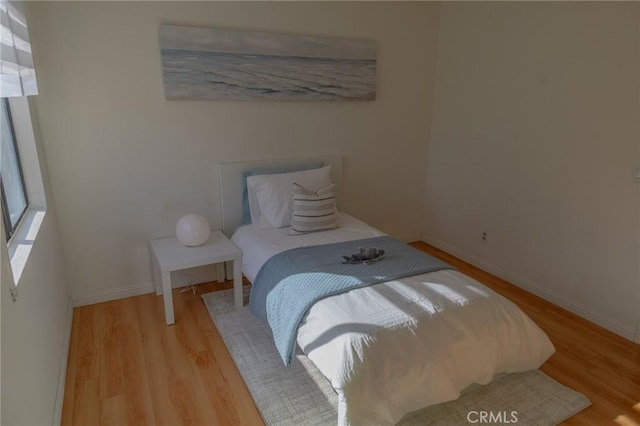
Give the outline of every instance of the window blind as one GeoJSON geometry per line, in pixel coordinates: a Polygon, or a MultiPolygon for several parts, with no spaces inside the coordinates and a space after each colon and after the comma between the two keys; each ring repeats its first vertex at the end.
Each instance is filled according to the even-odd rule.
{"type": "Polygon", "coordinates": [[[22,2],[10,2],[6,0],[0,0],[0,98],[36,95],[38,91],[26,19],[22,2]]]}

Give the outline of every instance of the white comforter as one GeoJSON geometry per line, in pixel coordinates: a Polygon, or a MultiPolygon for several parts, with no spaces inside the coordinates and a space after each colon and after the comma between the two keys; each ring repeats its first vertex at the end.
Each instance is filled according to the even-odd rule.
{"type": "MultiPolygon", "coordinates": [[[[473,383],[486,384],[497,374],[537,369],[555,350],[544,332],[510,301],[457,271],[444,270],[361,288],[324,299],[312,306],[299,328],[297,338],[298,345],[332,384],[339,397],[339,425],[384,425],[397,423],[406,413],[434,404],[456,399],[462,390],[473,383]]],[[[261,230],[251,225],[240,228],[232,238],[243,252],[243,272],[252,282],[261,266],[272,256],[290,248],[359,239],[382,235],[379,231],[345,214],[340,214],[340,229],[300,236],[288,236],[288,228],[261,230]]]]}

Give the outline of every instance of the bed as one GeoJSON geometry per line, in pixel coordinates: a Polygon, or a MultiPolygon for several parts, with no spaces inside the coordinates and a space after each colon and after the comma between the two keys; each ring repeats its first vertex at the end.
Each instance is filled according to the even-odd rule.
{"type": "MultiPolygon", "coordinates": [[[[396,424],[406,414],[430,405],[456,399],[464,389],[474,384],[488,384],[496,375],[536,369],[554,352],[553,346],[542,330],[511,302],[474,280],[453,269],[438,267],[431,272],[382,281],[325,297],[310,305],[296,327],[295,343],[326,377],[338,395],[338,425],[396,424]]],[[[246,171],[267,166],[272,162],[221,164],[221,195],[228,200],[223,202],[223,228],[243,253],[242,270],[249,281],[261,285],[263,272],[275,259],[299,250],[313,250],[331,247],[355,247],[363,241],[378,242],[387,237],[377,229],[345,213],[337,213],[337,228],[291,236],[289,227],[264,227],[255,223],[241,226],[239,205],[232,200],[239,198],[239,187],[225,189],[224,183],[239,180],[246,171]]],[[[331,179],[339,184],[341,175],[341,158],[337,156],[321,156],[322,163],[333,165],[331,179]]],[[[307,163],[309,159],[281,160],[275,163],[307,163]]],[[[276,346],[279,331],[272,326],[276,346]]],[[[386,258],[376,264],[382,265],[391,261],[386,258]]],[[[368,271],[369,266],[359,267],[368,271]]]]}

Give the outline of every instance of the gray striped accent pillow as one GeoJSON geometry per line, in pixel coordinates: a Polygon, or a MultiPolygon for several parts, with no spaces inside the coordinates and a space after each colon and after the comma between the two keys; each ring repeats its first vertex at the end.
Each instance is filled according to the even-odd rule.
{"type": "Polygon", "coordinates": [[[314,192],[294,183],[292,193],[293,205],[290,235],[296,235],[323,230],[338,228],[337,219],[337,211],[335,201],[335,185],[331,184],[314,192]]]}

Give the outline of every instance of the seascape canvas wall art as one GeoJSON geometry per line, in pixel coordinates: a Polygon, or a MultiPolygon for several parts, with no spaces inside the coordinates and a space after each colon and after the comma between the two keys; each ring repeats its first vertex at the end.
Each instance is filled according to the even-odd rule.
{"type": "Polygon", "coordinates": [[[332,100],[374,100],[376,95],[376,42],[368,40],[311,36],[167,25],[160,25],[160,38],[162,69],[166,99],[245,100],[302,100],[309,101],[332,100]]]}

